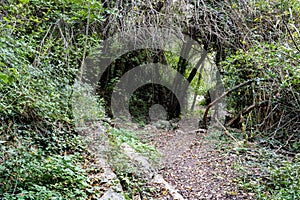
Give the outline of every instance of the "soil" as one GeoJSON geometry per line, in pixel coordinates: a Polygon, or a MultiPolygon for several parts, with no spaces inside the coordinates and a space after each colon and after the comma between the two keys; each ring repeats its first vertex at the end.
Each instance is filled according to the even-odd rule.
{"type": "MultiPolygon", "coordinates": [[[[207,139],[211,133],[196,133],[197,121],[196,119],[188,119],[180,122],[179,129],[175,130],[168,130],[154,129],[152,130],[148,127],[146,135],[145,134],[140,137],[143,139],[147,138],[149,143],[153,145],[161,152],[162,156],[158,172],[162,174],[165,180],[175,187],[182,196],[186,199],[255,199],[252,195],[245,192],[238,188],[234,181],[238,175],[235,173],[234,164],[237,156],[233,154],[227,154],[216,147],[217,141],[207,139]]],[[[171,199],[167,196],[160,196],[160,199],[171,199]]]]}
{"type": "MultiPolygon", "coordinates": [[[[177,129],[173,130],[157,128],[155,125],[148,125],[143,128],[138,128],[137,124],[124,124],[116,123],[115,125],[119,128],[133,129],[138,135],[142,141],[147,141],[148,144],[154,145],[161,154],[161,158],[158,164],[155,165],[156,169],[156,173],[162,175],[163,179],[167,182],[185,199],[197,200],[204,199],[254,199],[253,195],[244,191],[237,187],[235,181],[238,176],[235,171],[234,164],[238,156],[225,151],[218,148],[219,141],[212,139],[211,135],[216,131],[222,131],[211,129],[204,133],[195,131],[198,125],[197,119],[188,119],[186,120],[181,120],[177,129]]],[[[145,194],[140,193],[135,199],[155,199],[172,200],[176,198],[161,184],[156,183],[149,180],[144,187],[152,188],[152,192],[145,194]]],[[[89,136],[93,142],[91,143],[90,148],[92,151],[100,156],[103,152],[103,148],[106,146],[103,142],[97,143],[97,138],[105,133],[97,128],[95,131],[88,131],[89,136]]],[[[99,177],[103,177],[101,172],[99,177]]]]}

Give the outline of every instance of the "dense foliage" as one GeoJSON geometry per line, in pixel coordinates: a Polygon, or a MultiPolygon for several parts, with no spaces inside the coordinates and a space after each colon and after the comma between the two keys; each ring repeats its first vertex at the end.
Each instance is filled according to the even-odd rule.
{"type": "Polygon", "coordinates": [[[299,4],[295,1],[284,2],[274,1],[262,7],[262,0],[255,5],[254,19],[249,25],[251,32],[249,32],[248,41],[244,43],[244,48],[239,50],[225,59],[223,63],[224,71],[224,80],[228,88],[232,87],[248,80],[255,79],[253,84],[233,92],[229,99],[229,105],[234,111],[237,121],[245,117],[243,122],[249,131],[249,138],[261,137],[269,143],[275,148],[283,148],[292,151],[299,151],[299,125],[300,93],[299,48],[300,41],[299,28],[299,4]],[[268,36],[265,34],[268,29],[268,36]]]}
{"type": "MultiPolygon", "coordinates": [[[[72,109],[72,87],[76,73],[82,61],[84,45],[98,45],[99,40],[93,40],[85,34],[86,20],[88,14],[90,22],[95,24],[101,20],[103,10],[101,4],[91,1],[89,6],[83,1],[8,1],[1,1],[0,10],[1,29],[0,33],[0,138],[1,147],[0,160],[0,198],[7,199],[87,199],[89,195],[94,193],[89,181],[87,172],[81,166],[84,161],[83,153],[87,149],[75,130],[72,109]]],[[[93,25],[90,30],[95,31],[97,25],[93,25]]]]}
{"type": "MultiPolygon", "coordinates": [[[[0,198],[9,199],[86,199],[95,192],[88,179],[87,170],[82,168],[86,148],[75,128],[86,120],[92,120],[102,118],[104,114],[97,98],[94,98],[89,85],[81,85],[74,80],[84,65],[85,58],[93,53],[92,50],[103,46],[102,42],[116,33],[135,35],[138,28],[150,27],[157,29],[162,27],[174,30],[181,42],[178,51],[190,56],[195,63],[201,63],[196,67],[180,56],[164,50],[144,49],[130,52],[121,56],[113,62],[99,82],[98,94],[103,96],[106,106],[110,107],[110,96],[116,84],[124,74],[135,67],[149,62],[160,63],[171,66],[183,75],[198,93],[204,94],[203,89],[199,92],[198,87],[209,88],[203,84],[204,72],[200,70],[202,58],[207,56],[212,66],[216,66],[220,72],[227,91],[241,83],[253,80],[251,83],[232,92],[227,99],[227,107],[231,119],[228,125],[235,123],[241,128],[244,142],[258,142],[279,152],[296,157],[300,150],[299,134],[300,108],[300,40],[299,21],[300,5],[298,0],[250,0],[228,1],[207,0],[183,1],[147,1],[137,0],[133,1],[59,0],[3,0],[0,5],[0,140],[1,147],[0,158],[0,198]],[[198,45],[187,43],[182,34],[193,39],[198,45]],[[197,45],[204,49],[202,53],[197,45]],[[74,109],[74,103],[79,105],[74,109]]],[[[245,184],[248,189],[253,190],[262,198],[291,199],[299,197],[299,159],[295,158],[292,162],[285,163],[281,166],[269,168],[270,174],[267,181],[261,181],[259,187],[255,188],[255,184],[245,184]]],[[[145,122],[149,121],[148,111],[152,104],[160,103],[173,109],[168,110],[168,119],[180,116],[180,110],[173,94],[165,88],[159,87],[149,84],[147,88],[139,88],[130,99],[131,113],[136,119],[145,122]]],[[[114,140],[120,143],[130,138],[132,143],[140,145],[133,136],[124,137],[122,131],[114,133],[114,140]]],[[[117,47],[120,41],[114,41],[117,47]]],[[[221,80],[218,73],[216,79],[221,80]]]]}

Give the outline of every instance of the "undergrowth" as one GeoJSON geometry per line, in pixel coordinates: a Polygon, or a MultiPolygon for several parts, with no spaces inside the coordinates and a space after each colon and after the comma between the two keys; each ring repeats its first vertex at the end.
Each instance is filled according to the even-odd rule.
{"type": "Polygon", "coordinates": [[[289,157],[281,155],[276,153],[272,150],[264,148],[257,147],[257,149],[250,148],[246,148],[240,160],[236,164],[239,174],[239,178],[237,182],[239,186],[249,192],[255,193],[257,199],[272,199],[276,200],[299,199],[300,197],[300,178],[299,180],[300,168],[299,155],[295,157],[289,157]]]}
{"type": "Polygon", "coordinates": [[[132,148],[137,152],[146,157],[149,158],[152,163],[155,163],[160,156],[155,147],[151,146],[140,141],[137,135],[134,131],[122,129],[109,129],[109,138],[111,146],[107,153],[112,168],[118,177],[124,191],[126,200],[133,199],[136,195],[141,194],[145,196],[149,195],[151,196],[153,192],[155,192],[153,188],[147,186],[147,180],[142,179],[139,171],[139,167],[125,155],[121,146],[124,143],[128,144],[132,148]]]}
{"type": "Polygon", "coordinates": [[[267,200],[268,199],[280,200],[293,199],[300,199],[300,154],[289,155],[285,153],[281,153],[276,149],[272,149],[268,147],[264,147],[259,144],[259,141],[250,142],[244,139],[246,137],[241,132],[231,131],[232,136],[236,138],[236,142],[221,131],[215,131],[205,138],[213,142],[214,140],[215,147],[224,153],[231,154],[235,154],[237,157],[234,167],[237,173],[237,177],[235,181],[239,188],[246,191],[246,192],[254,194],[255,199],[267,200]]]}
{"type": "MultiPolygon", "coordinates": [[[[89,181],[88,170],[83,167],[87,148],[82,139],[76,131],[75,121],[86,116],[80,116],[75,119],[72,110],[72,94],[74,90],[72,87],[78,67],[78,58],[82,57],[77,48],[82,48],[84,40],[80,31],[86,26],[74,22],[82,21],[81,17],[87,12],[86,2],[79,1],[71,5],[63,1],[19,1],[10,0],[1,2],[0,7],[0,133],[0,199],[87,199],[95,193],[94,188],[89,181]],[[77,24],[76,33],[72,31],[76,36],[67,49],[58,30],[63,25],[69,26],[77,24]],[[81,8],[76,10],[68,9],[71,7],[81,8]],[[65,9],[64,16],[60,13],[65,9]]],[[[93,10],[102,6],[97,3],[93,5],[93,10]]],[[[101,115],[96,108],[98,119],[101,115]]],[[[94,20],[96,16],[91,14],[94,20]]],[[[91,100],[86,97],[86,101],[91,100]]]]}
{"type": "Polygon", "coordinates": [[[79,166],[83,158],[78,154],[64,156],[55,154],[51,155],[46,155],[46,153],[37,147],[33,147],[27,148],[24,143],[17,148],[14,148],[6,146],[2,146],[1,151],[1,157],[5,159],[4,165],[1,165],[0,178],[1,176],[0,191],[3,199],[85,199],[88,197],[88,193],[92,191],[92,189],[87,178],[87,172],[79,166]]]}

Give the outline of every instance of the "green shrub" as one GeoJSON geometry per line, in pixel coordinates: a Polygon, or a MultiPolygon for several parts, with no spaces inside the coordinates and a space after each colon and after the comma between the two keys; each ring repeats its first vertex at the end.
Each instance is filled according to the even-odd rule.
{"type": "Polygon", "coordinates": [[[80,154],[60,156],[62,155],[48,155],[38,147],[31,146],[31,144],[27,141],[22,141],[22,144],[20,144],[16,147],[10,145],[1,147],[0,159],[4,162],[0,166],[0,196],[4,199],[83,199],[87,199],[87,191],[90,187],[88,183],[87,174],[79,165],[82,159],[82,157],[78,155],[80,154]]]}
{"type": "Polygon", "coordinates": [[[82,156],[87,151],[82,139],[76,133],[72,109],[72,96],[74,79],[83,57],[82,49],[85,44],[88,48],[99,44],[98,35],[94,34],[97,30],[97,22],[101,21],[103,12],[102,5],[98,2],[93,1],[90,5],[90,23],[94,23],[93,30],[86,41],[85,29],[88,12],[88,3],[82,0],[71,2],[67,0],[60,1],[52,0],[48,1],[26,0],[19,1],[13,0],[7,0],[0,3],[0,130],[0,199],[87,199],[89,195],[93,194],[93,188],[89,186],[88,174],[82,168],[83,160],[82,156]]]}
{"type": "Polygon", "coordinates": [[[256,199],[266,200],[270,199],[279,200],[291,200],[300,198],[300,181],[299,177],[300,173],[300,164],[299,155],[293,158],[281,155],[274,152],[274,151],[267,148],[263,148],[251,146],[251,148],[247,148],[246,145],[243,149],[239,148],[235,148],[235,151],[239,150],[239,154],[244,158],[242,159],[238,159],[240,163],[235,166],[239,175],[238,182],[241,187],[251,193],[255,193],[256,199]]]}
{"type": "Polygon", "coordinates": [[[297,128],[297,121],[299,121],[299,112],[300,106],[299,102],[300,96],[300,78],[299,63],[300,59],[299,54],[295,54],[296,49],[290,48],[282,44],[268,43],[258,43],[257,45],[246,50],[238,50],[236,54],[229,57],[223,63],[225,71],[224,81],[227,88],[231,88],[236,85],[251,79],[255,80],[252,84],[238,89],[230,94],[226,105],[237,114],[250,108],[244,115],[244,124],[249,131],[262,133],[261,136],[272,145],[281,146],[290,151],[299,152],[299,134],[294,133],[297,128]]]}
{"type": "Polygon", "coordinates": [[[270,173],[270,179],[266,184],[266,188],[269,194],[270,194],[269,199],[287,200],[290,199],[300,199],[300,164],[299,160],[295,160],[293,163],[289,162],[283,162],[282,166],[271,168],[270,173]]]}

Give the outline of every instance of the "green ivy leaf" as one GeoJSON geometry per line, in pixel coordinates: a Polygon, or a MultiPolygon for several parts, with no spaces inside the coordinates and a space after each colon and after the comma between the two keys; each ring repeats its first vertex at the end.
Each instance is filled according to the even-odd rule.
{"type": "Polygon", "coordinates": [[[1,73],[0,74],[0,80],[6,84],[9,83],[9,76],[7,74],[1,73]]]}
{"type": "Polygon", "coordinates": [[[25,4],[29,3],[30,0],[21,0],[19,1],[23,4],[25,4]]]}

